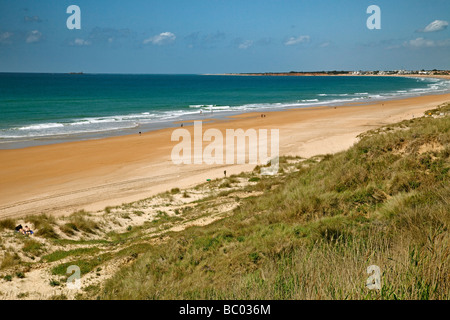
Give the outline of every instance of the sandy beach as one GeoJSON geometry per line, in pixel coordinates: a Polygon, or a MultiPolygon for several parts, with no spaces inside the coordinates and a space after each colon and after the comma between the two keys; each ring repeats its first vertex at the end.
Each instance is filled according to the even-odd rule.
{"type": "MultiPolygon", "coordinates": [[[[171,159],[171,150],[178,142],[171,142],[171,135],[174,128],[145,133],[91,140],[39,146],[9,150],[0,150],[0,219],[11,217],[20,217],[33,214],[65,215],[83,209],[90,211],[102,210],[106,207],[139,200],[176,187],[185,188],[204,182],[208,179],[223,177],[225,169],[229,175],[251,170],[256,166],[252,164],[232,165],[175,165],[171,159]]],[[[380,126],[423,115],[425,111],[450,100],[450,94],[417,97],[400,100],[380,101],[373,104],[307,108],[265,113],[266,117],[261,118],[260,113],[249,113],[236,116],[229,120],[219,120],[203,124],[203,131],[212,128],[218,129],[225,135],[225,129],[279,129],[280,143],[280,155],[291,155],[310,157],[319,154],[335,153],[346,149],[355,143],[359,134],[366,131],[380,126]]],[[[194,127],[185,124],[184,128],[192,132],[194,127]]],[[[204,142],[203,148],[209,143],[204,142]]]]}

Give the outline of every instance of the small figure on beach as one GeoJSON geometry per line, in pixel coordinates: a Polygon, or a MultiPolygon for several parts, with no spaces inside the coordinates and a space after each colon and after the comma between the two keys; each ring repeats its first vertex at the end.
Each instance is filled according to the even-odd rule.
{"type": "Polygon", "coordinates": [[[20,234],[27,235],[31,235],[35,233],[27,226],[23,227],[22,226],[20,223],[19,225],[15,227],[15,232],[22,233],[20,234]]]}
{"type": "Polygon", "coordinates": [[[141,135],[141,132],[139,132],[139,135],[141,135]]]}
{"type": "Polygon", "coordinates": [[[23,229],[25,235],[32,235],[34,233],[28,226],[24,226],[26,227],[23,229]]]}
{"type": "Polygon", "coordinates": [[[226,177],[226,169],[224,172],[224,176],[226,177]]]}
{"type": "Polygon", "coordinates": [[[18,232],[23,234],[24,233],[23,228],[21,224],[19,224],[19,225],[15,227],[15,232],[18,232]]]}
{"type": "Polygon", "coordinates": [[[183,123],[182,122],[181,127],[183,127],[183,123]]]}

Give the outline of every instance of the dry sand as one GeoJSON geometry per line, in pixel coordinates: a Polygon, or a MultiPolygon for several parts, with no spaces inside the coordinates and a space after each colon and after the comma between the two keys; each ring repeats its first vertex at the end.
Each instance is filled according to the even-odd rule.
{"type": "MultiPolygon", "coordinates": [[[[10,150],[0,150],[0,219],[10,217],[19,217],[31,214],[65,215],[81,209],[96,211],[107,207],[139,200],[176,187],[187,188],[210,179],[222,177],[225,169],[228,175],[254,169],[253,164],[233,165],[174,165],[171,160],[171,150],[178,142],[171,142],[173,128],[139,134],[85,141],[72,142],[10,150]]],[[[266,117],[261,118],[259,113],[251,113],[233,117],[232,121],[223,120],[203,125],[203,130],[214,128],[221,130],[225,136],[225,129],[279,129],[280,139],[280,154],[307,157],[319,154],[335,153],[346,149],[356,143],[358,134],[380,126],[423,115],[425,111],[450,100],[450,94],[445,94],[379,102],[374,104],[308,108],[266,113],[266,117]]],[[[183,126],[192,133],[192,126],[183,126]]],[[[209,144],[204,142],[203,147],[209,144]]]]}

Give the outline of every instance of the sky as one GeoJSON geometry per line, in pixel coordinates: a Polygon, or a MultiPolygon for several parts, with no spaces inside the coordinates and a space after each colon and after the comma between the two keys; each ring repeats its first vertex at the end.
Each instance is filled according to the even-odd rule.
{"type": "Polygon", "coordinates": [[[182,74],[309,71],[332,70],[391,70],[406,69],[413,70],[450,69],[450,0],[217,0],[38,0],[0,0],[0,72],[51,72],[182,74]],[[68,29],[67,22],[73,13],[66,10],[71,4],[80,7],[80,29],[68,29]],[[367,23],[375,12],[366,9],[375,4],[380,10],[379,19],[380,29],[369,29],[367,23]]]}

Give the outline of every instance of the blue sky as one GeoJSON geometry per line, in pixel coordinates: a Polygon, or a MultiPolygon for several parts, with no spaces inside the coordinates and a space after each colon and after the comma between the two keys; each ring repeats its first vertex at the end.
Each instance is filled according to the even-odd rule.
{"type": "Polygon", "coordinates": [[[450,0],[444,0],[263,0],[95,0],[0,0],[0,72],[82,72],[103,73],[204,73],[345,70],[433,69],[450,69],[450,0]],[[66,8],[75,4],[81,8],[81,30],[68,30],[66,8]],[[365,23],[370,16],[366,11],[370,5],[377,5],[381,10],[381,30],[369,30],[365,23]]]}

